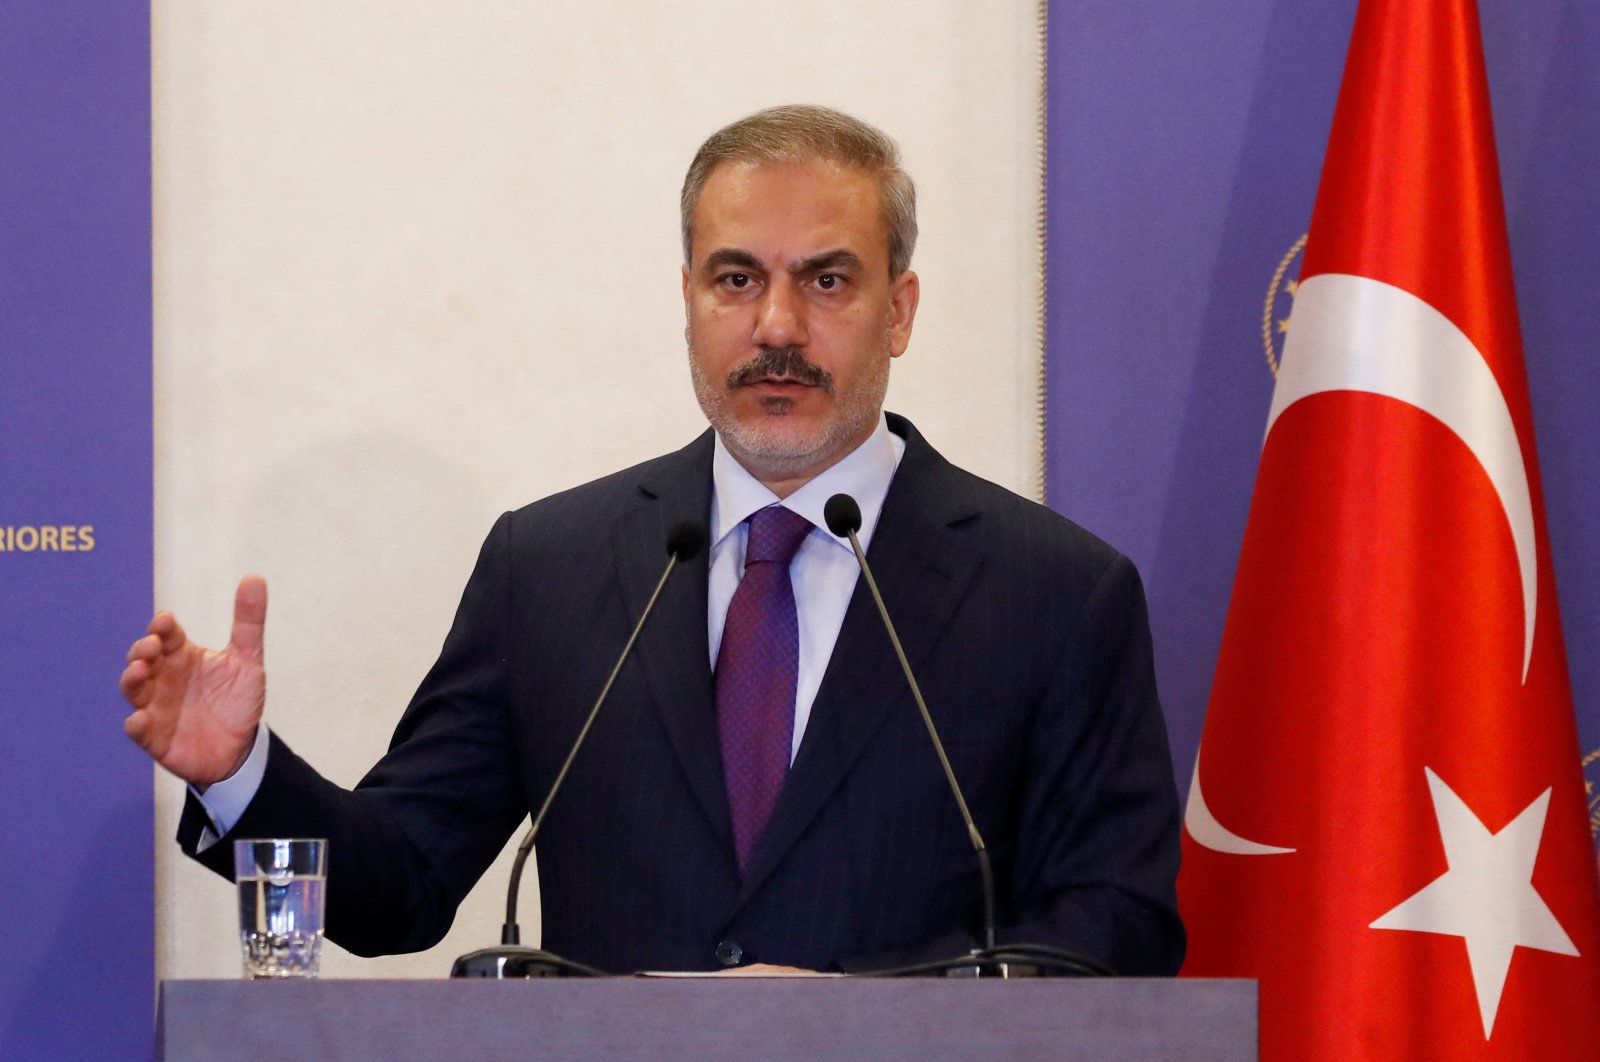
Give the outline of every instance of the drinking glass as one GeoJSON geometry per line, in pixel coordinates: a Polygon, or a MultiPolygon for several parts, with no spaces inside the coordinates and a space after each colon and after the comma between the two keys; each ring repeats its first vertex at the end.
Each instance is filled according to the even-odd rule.
{"type": "Polygon", "coordinates": [[[245,839],[234,842],[235,879],[238,887],[240,930],[245,978],[254,979],[318,976],[325,901],[327,840],[321,839],[245,839]]]}

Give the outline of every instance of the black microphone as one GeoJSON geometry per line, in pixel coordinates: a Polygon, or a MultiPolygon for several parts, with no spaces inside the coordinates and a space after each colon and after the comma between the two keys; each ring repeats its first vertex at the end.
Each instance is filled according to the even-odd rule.
{"type": "Polygon", "coordinates": [[[831,534],[849,541],[889,639],[897,657],[957,805],[979,864],[983,907],[983,946],[964,956],[878,972],[876,976],[898,976],[929,973],[975,976],[985,967],[1002,977],[1036,973],[1046,970],[1074,974],[1108,975],[1112,972],[1094,960],[1053,946],[1020,944],[996,947],[995,892],[990,858],[891,619],[857,535],[862,522],[859,505],[852,496],[842,493],[831,496],[824,506],[824,519],[831,534]]]}
{"type": "Polygon", "coordinates": [[[450,976],[507,979],[553,976],[605,976],[604,972],[551,953],[520,945],[520,931],[517,921],[517,903],[523,871],[541,826],[597,716],[672,572],[679,563],[690,561],[707,545],[708,533],[703,523],[684,520],[672,526],[666,542],[669,560],[617,660],[587,716],[571,748],[519,846],[511,873],[500,946],[476,950],[455,960],[450,976]]]}

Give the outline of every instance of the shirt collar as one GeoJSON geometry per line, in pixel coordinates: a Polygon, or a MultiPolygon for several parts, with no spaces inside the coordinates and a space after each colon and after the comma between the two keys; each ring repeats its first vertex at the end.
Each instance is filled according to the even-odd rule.
{"type": "MultiPolygon", "coordinates": [[[[869,543],[890,484],[905,447],[905,441],[888,430],[886,418],[880,413],[875,431],[855,449],[782,501],[738,462],[727,449],[719,433],[715,438],[712,468],[713,480],[711,538],[714,549],[756,511],[778,502],[825,530],[824,505],[834,494],[846,493],[855,498],[862,512],[862,525],[858,535],[864,550],[869,543]]],[[[826,534],[827,538],[849,551],[848,541],[826,534]]]]}

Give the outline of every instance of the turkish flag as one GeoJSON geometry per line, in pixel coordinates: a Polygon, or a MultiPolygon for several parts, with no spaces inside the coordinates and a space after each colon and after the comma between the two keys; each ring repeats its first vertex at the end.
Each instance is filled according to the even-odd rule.
{"type": "Polygon", "coordinates": [[[1358,11],[1274,398],[1185,820],[1180,898],[1191,941],[1185,976],[1259,978],[1263,1058],[1594,1057],[1600,1040],[1600,904],[1539,476],[1476,9],[1472,0],[1363,0],[1358,11]]]}

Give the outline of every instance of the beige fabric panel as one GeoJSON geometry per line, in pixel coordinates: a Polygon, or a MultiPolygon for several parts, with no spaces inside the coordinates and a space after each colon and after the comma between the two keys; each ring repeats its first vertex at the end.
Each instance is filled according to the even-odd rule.
{"type": "MultiPolygon", "coordinates": [[[[233,583],[248,570],[269,578],[268,717],[275,729],[333,780],[352,785],[383,749],[400,710],[439,646],[481,539],[498,512],[682,444],[703,426],[684,371],[676,198],[682,172],[701,137],[759,106],[796,100],[837,105],[883,126],[900,140],[921,193],[923,303],[909,354],[896,363],[889,399],[953,459],[1025,494],[1034,494],[1038,461],[1038,113],[1041,44],[1035,4],[976,5],[960,0],[895,0],[872,4],[281,0],[267,5],[154,0],[156,596],[209,645],[226,639],[233,583]]],[[[171,842],[182,788],[157,777],[158,972],[165,979],[238,976],[234,899],[228,886],[183,858],[171,842]]],[[[508,860],[504,855],[465,904],[447,941],[425,954],[364,961],[330,948],[326,977],[442,977],[456,953],[496,942],[508,860]]],[[[522,902],[525,938],[537,935],[536,890],[522,902]]]]}

